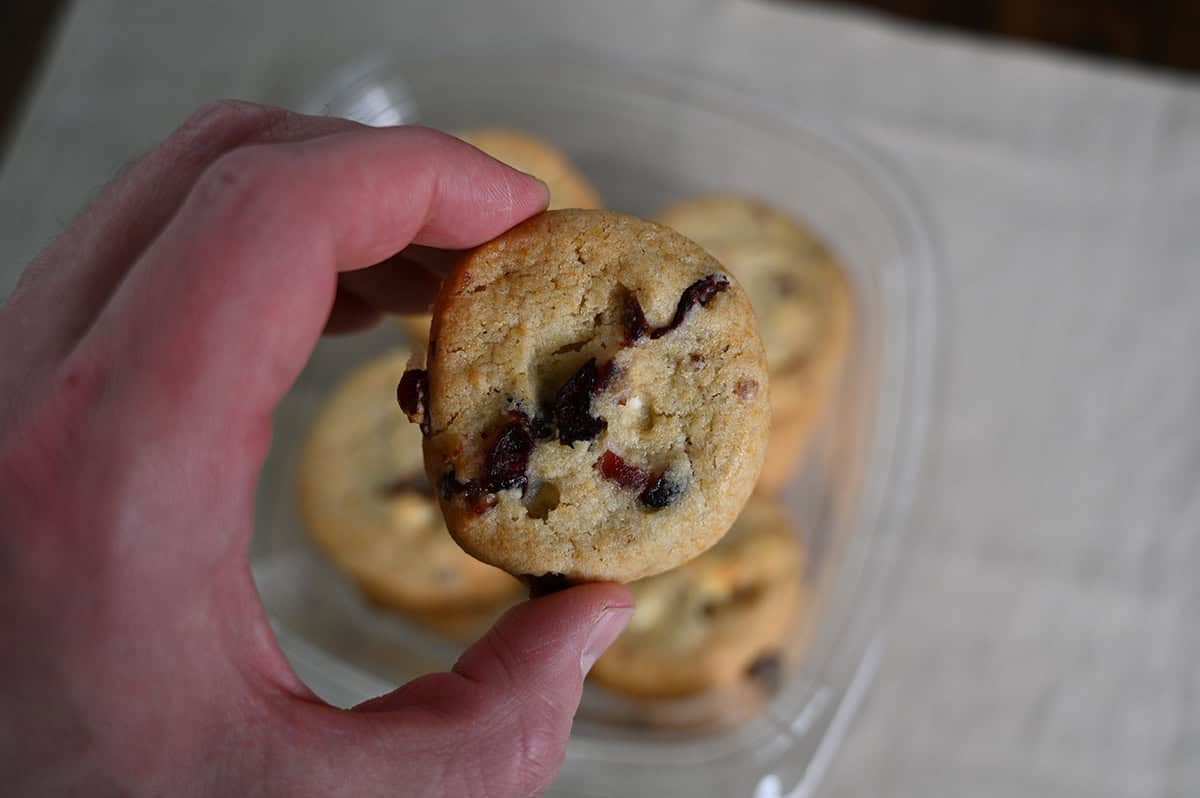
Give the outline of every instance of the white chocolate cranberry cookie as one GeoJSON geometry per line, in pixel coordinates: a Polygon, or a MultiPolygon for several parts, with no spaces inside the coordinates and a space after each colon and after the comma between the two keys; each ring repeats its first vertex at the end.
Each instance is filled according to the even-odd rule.
{"type": "Polygon", "coordinates": [[[396,405],[396,387],[409,357],[408,351],[396,350],[357,369],[335,391],[315,421],[300,461],[297,486],[300,515],[311,537],[338,567],[351,577],[366,596],[379,605],[412,613],[478,612],[519,594],[520,584],[504,572],[473,559],[459,548],[448,534],[423,469],[420,434],[396,405]]]}
{"type": "Polygon", "coordinates": [[[744,197],[714,195],[687,199],[661,212],[656,219],[700,244],[739,279],[753,303],[766,350],[771,380],[773,427],[760,487],[771,492],[782,486],[793,473],[814,427],[823,415],[838,384],[850,344],[853,308],[846,273],[829,250],[803,225],[762,202],[744,197]]]}
{"type": "Polygon", "coordinates": [[[427,371],[409,371],[400,387],[402,405],[425,426],[426,466],[452,535],[471,554],[516,575],[572,581],[628,581],[672,569],[713,545],[730,526],[753,489],[765,451],[770,411],[765,357],[748,297],[713,258],[687,239],[660,225],[611,212],[571,210],[543,213],[468,254],[444,283],[434,310],[427,371]]]}
{"type": "Polygon", "coordinates": [[[719,543],[694,560],[670,572],[630,584],[637,601],[634,616],[624,632],[595,665],[590,675],[596,682],[628,695],[645,698],[673,698],[725,686],[747,677],[776,681],[782,651],[804,591],[804,552],[784,513],[769,497],[753,496],[732,528],[719,543]]]}

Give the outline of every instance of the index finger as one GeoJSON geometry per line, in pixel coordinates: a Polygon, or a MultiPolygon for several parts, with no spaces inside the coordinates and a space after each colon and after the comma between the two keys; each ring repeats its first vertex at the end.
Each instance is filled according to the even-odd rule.
{"type": "Polygon", "coordinates": [[[222,157],[204,173],[179,211],[131,271],[75,354],[89,363],[125,363],[135,367],[124,392],[153,401],[146,423],[162,414],[165,430],[187,430],[189,434],[225,433],[236,419],[264,421],[295,379],[316,342],[333,301],[338,272],[376,264],[412,243],[460,250],[484,242],[545,207],[546,189],[539,181],[503,165],[455,138],[425,128],[357,129],[304,142],[243,147],[222,157]]]}

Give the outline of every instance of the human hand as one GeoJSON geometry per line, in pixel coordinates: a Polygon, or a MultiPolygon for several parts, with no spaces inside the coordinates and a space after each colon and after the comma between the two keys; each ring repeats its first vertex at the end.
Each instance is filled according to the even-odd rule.
{"type": "Polygon", "coordinates": [[[426,676],[348,712],[325,705],[299,682],[277,648],[247,567],[255,484],[270,443],[272,411],[300,372],[324,327],[347,329],[367,324],[381,311],[417,311],[430,300],[438,279],[399,253],[411,244],[456,250],[482,243],[546,206],[545,187],[448,136],[418,128],[376,129],[238,103],[223,103],[202,111],[120,178],[32,265],[0,312],[0,720],[0,780],[9,795],[355,795],[521,796],[537,793],[551,782],[561,762],[585,672],[630,618],[632,598],[622,586],[589,584],[515,607],[447,673],[426,676]]]}

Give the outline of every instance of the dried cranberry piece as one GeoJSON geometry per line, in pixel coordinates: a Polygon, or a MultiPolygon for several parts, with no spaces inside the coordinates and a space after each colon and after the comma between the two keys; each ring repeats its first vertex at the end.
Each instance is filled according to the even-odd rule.
{"type": "Polygon", "coordinates": [[[673,480],[664,472],[656,476],[637,466],[631,464],[610,450],[606,450],[594,465],[602,476],[625,489],[639,492],[638,499],[641,504],[652,509],[661,509],[677,502],[686,491],[686,484],[673,480]]]}
{"type": "Polygon", "coordinates": [[[551,572],[538,576],[526,574],[520,577],[529,587],[529,597],[533,599],[559,592],[572,586],[572,582],[563,574],[555,572],[551,572]]]}
{"type": "Polygon", "coordinates": [[[477,514],[482,514],[496,505],[496,496],[482,488],[477,480],[469,480],[465,482],[458,481],[455,470],[452,466],[442,477],[440,487],[443,500],[449,501],[456,495],[462,493],[467,506],[477,514]]]}
{"type": "Polygon", "coordinates": [[[636,343],[648,334],[649,326],[637,296],[631,292],[626,292],[622,318],[626,345],[631,345],[636,343]]]}
{"type": "Polygon", "coordinates": [[[620,373],[620,369],[615,365],[614,361],[610,359],[597,367],[597,380],[591,391],[592,395],[597,395],[608,389],[614,380],[620,373]]]}
{"type": "Polygon", "coordinates": [[[528,483],[527,469],[529,458],[535,444],[530,432],[530,420],[524,413],[510,412],[506,423],[496,432],[485,457],[484,476],[482,480],[459,481],[454,468],[450,467],[442,476],[440,486],[442,498],[447,501],[462,493],[465,502],[474,512],[481,514],[495,506],[497,499],[495,495],[498,491],[520,487],[523,493],[528,483]]]}
{"type": "Polygon", "coordinates": [[[638,467],[628,463],[622,458],[610,450],[606,450],[597,462],[596,467],[604,478],[616,483],[624,489],[642,491],[651,480],[650,474],[638,467]]]}
{"type": "Polygon", "coordinates": [[[430,429],[428,406],[428,375],[425,369],[408,369],[403,374],[397,387],[397,400],[399,405],[408,418],[410,422],[418,423],[423,434],[428,434],[430,429]]]}
{"type": "Polygon", "coordinates": [[[654,329],[650,334],[652,339],[657,339],[681,325],[692,308],[696,305],[706,305],[715,295],[728,289],[730,281],[725,276],[717,274],[711,274],[691,284],[682,294],[671,322],[667,326],[654,329]]]}
{"type": "Polygon", "coordinates": [[[606,426],[605,420],[591,416],[591,397],[598,382],[598,371],[595,358],[591,358],[559,389],[554,406],[554,419],[557,427],[560,444],[570,445],[576,441],[589,441],[595,439],[606,426]]]}
{"type": "Polygon", "coordinates": [[[658,476],[639,496],[639,501],[645,506],[652,509],[660,509],[671,505],[678,501],[686,491],[686,485],[673,480],[664,472],[658,476]]]}
{"type": "Polygon", "coordinates": [[[514,412],[509,415],[510,420],[500,430],[486,456],[484,486],[488,492],[492,492],[519,487],[524,492],[528,482],[527,472],[528,461],[534,447],[534,440],[530,433],[528,416],[518,412],[514,412]]]}

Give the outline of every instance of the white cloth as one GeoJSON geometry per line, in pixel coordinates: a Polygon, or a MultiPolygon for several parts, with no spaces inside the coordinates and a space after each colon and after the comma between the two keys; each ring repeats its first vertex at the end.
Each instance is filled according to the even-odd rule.
{"type": "Polygon", "coordinates": [[[932,478],[918,509],[880,679],[822,790],[830,796],[1146,796],[1178,798],[1200,794],[1200,360],[1200,93],[1178,78],[909,28],[871,17],[748,0],[620,2],[391,2],[387,0],[164,3],[147,0],[90,0],[73,7],[0,176],[0,294],[8,294],[20,269],[121,165],[147,149],[198,104],[219,96],[295,102],[297,89],[358,53],[387,47],[429,51],[450,40],[528,42],[563,36],[596,49],[697,67],[782,102],[843,117],[901,164],[931,208],[945,245],[945,367],[932,478]]]}

